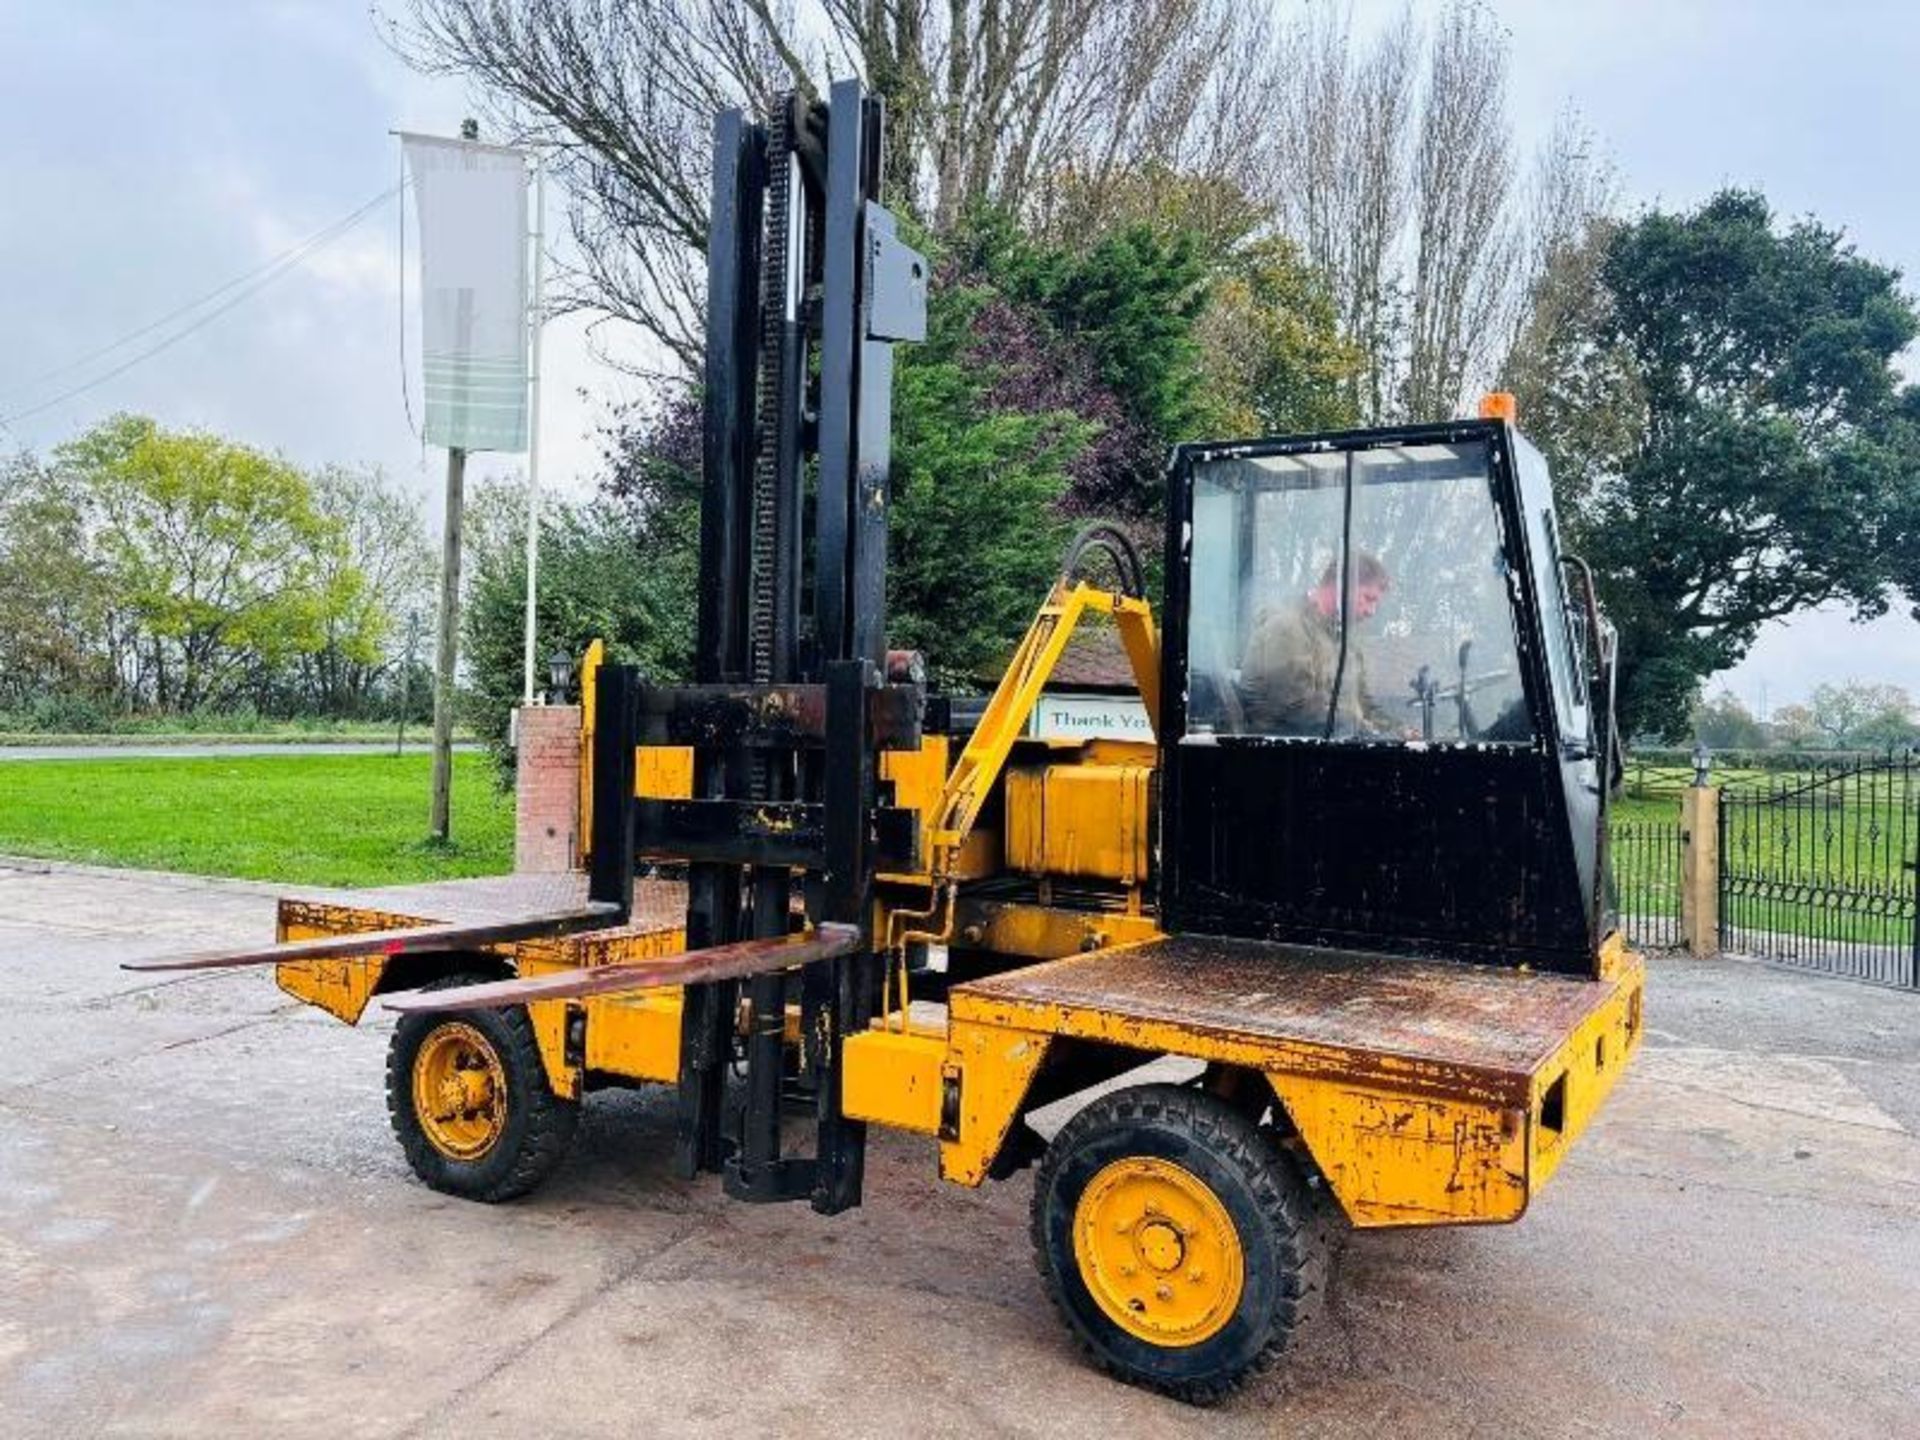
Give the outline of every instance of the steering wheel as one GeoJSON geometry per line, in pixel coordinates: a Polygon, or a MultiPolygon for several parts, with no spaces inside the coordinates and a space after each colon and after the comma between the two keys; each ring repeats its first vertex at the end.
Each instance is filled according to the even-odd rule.
{"type": "MultiPolygon", "coordinates": [[[[1430,734],[1432,709],[1440,702],[1452,702],[1456,707],[1459,738],[1463,740],[1481,739],[1484,731],[1472,712],[1471,697],[1494,683],[1509,678],[1514,672],[1508,667],[1474,673],[1469,669],[1474,640],[1470,637],[1462,641],[1457,652],[1457,678],[1451,686],[1444,687],[1429,677],[1429,669],[1424,665],[1412,683],[1416,695],[1408,703],[1422,707],[1423,729],[1430,734]]],[[[1502,722],[1496,718],[1495,727],[1502,722]]]]}

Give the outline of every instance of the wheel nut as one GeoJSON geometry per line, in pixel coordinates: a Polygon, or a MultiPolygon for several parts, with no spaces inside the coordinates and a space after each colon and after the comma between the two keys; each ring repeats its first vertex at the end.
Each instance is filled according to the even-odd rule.
{"type": "Polygon", "coordinates": [[[1163,1283],[1156,1287],[1156,1297],[1162,1301],[1171,1301],[1173,1298],[1173,1291],[1170,1286],[1163,1283]]]}

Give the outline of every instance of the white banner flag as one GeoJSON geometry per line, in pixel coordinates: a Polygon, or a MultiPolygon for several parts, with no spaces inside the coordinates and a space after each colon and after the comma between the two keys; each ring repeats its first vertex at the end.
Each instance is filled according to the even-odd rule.
{"type": "Polygon", "coordinates": [[[413,185],[420,238],[426,441],[469,451],[524,452],[527,448],[527,171],[523,154],[515,149],[408,134],[402,137],[413,185]]]}

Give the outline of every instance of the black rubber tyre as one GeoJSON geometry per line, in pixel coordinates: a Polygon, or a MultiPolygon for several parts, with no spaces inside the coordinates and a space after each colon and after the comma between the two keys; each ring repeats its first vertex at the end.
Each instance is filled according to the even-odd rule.
{"type": "Polygon", "coordinates": [[[1089,1358],[1114,1376],[1194,1404],[1213,1404],[1235,1391],[1253,1371],[1268,1368],[1286,1347],[1317,1284],[1317,1237],[1309,1191],[1295,1163],[1241,1113],[1203,1090],[1150,1084],[1109,1093],[1078,1113],[1057,1135],[1036,1175],[1031,1228],[1036,1262],[1050,1299],[1089,1358]],[[1237,1303],[1221,1327],[1190,1344],[1160,1344],[1128,1331],[1103,1309],[1082,1273],[1074,1235],[1075,1216],[1091,1182],[1117,1162],[1141,1157],[1170,1163],[1200,1182],[1224,1210],[1238,1242],[1243,1276],[1237,1303]]]}
{"type": "MultiPolygon", "coordinates": [[[[580,1103],[555,1094],[548,1083],[533,1029],[523,1006],[506,1009],[404,1015],[395,1027],[388,1055],[386,1086],[389,1114],[394,1131],[414,1173],[433,1190],[493,1204],[523,1196],[540,1185],[565,1157],[579,1122],[580,1103]],[[506,1113],[498,1134],[486,1150],[469,1160],[445,1153],[428,1135],[415,1108],[413,1074],[421,1050],[439,1029],[454,1024],[470,1027],[484,1037],[497,1057],[506,1078],[506,1113]]],[[[432,982],[427,990],[474,984],[495,977],[464,973],[432,982]]]]}

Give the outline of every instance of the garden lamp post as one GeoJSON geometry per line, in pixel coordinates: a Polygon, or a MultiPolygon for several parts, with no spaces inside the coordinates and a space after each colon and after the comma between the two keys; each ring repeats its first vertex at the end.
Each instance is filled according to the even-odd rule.
{"type": "Polygon", "coordinates": [[[564,704],[574,669],[574,661],[569,653],[561,649],[554,649],[548,660],[549,678],[551,683],[550,703],[564,704]]]}

